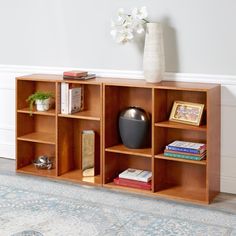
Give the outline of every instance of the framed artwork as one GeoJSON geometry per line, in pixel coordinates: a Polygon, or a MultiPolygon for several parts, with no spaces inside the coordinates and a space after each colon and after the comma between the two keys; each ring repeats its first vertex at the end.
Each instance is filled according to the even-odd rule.
{"type": "Polygon", "coordinates": [[[191,103],[182,101],[175,101],[173,105],[169,119],[171,121],[173,121],[188,124],[199,126],[201,121],[202,116],[204,107],[204,104],[195,103],[191,103]]]}

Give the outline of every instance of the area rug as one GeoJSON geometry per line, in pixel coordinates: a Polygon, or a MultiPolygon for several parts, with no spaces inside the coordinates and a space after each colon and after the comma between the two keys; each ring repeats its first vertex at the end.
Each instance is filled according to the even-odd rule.
{"type": "Polygon", "coordinates": [[[202,236],[206,235],[219,236],[225,235],[236,236],[236,215],[232,213],[228,212],[213,210],[206,207],[200,207],[189,204],[184,204],[158,199],[148,198],[135,195],[116,192],[99,188],[85,187],[64,182],[57,182],[46,179],[20,175],[16,175],[0,174],[0,236],[74,236],[111,236],[115,235],[119,236],[164,235],[182,235],[197,235],[202,236]]]}

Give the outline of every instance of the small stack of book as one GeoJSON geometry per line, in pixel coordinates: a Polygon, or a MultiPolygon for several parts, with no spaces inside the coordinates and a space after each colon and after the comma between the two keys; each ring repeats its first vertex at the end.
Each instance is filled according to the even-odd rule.
{"type": "Polygon", "coordinates": [[[114,183],[117,185],[136,188],[147,190],[151,190],[152,188],[151,180],[152,178],[152,172],[143,170],[129,168],[118,175],[120,176],[114,179],[114,183]]]}
{"type": "Polygon", "coordinates": [[[180,158],[194,160],[199,160],[197,161],[204,159],[206,156],[206,144],[202,143],[187,142],[181,141],[175,141],[166,146],[166,148],[164,152],[164,156],[166,156],[176,158],[180,158]]]}
{"type": "Polygon", "coordinates": [[[86,80],[95,78],[97,76],[94,74],[88,74],[88,72],[86,71],[80,71],[74,70],[72,71],[67,71],[63,73],[63,79],[66,80],[86,80]]]}

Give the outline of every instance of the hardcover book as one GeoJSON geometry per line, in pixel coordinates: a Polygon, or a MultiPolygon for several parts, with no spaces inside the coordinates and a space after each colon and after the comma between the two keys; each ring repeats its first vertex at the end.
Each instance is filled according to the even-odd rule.
{"type": "Polygon", "coordinates": [[[164,153],[168,153],[166,152],[171,153],[183,155],[193,156],[202,157],[206,155],[206,150],[202,153],[196,153],[198,154],[190,153],[183,152],[168,150],[169,149],[165,149],[164,152],[164,153]]]}
{"type": "Polygon", "coordinates": [[[175,141],[166,146],[166,149],[174,151],[184,152],[198,154],[202,154],[206,149],[206,145],[202,143],[185,142],[183,141],[175,141]]]}
{"type": "Polygon", "coordinates": [[[67,83],[63,83],[65,82],[61,83],[61,114],[71,114],[80,111],[82,111],[84,107],[84,86],[82,85],[77,85],[79,84],[74,85],[67,83]]]}
{"type": "Polygon", "coordinates": [[[125,179],[117,177],[113,180],[116,185],[120,185],[121,186],[137,188],[147,190],[151,190],[152,188],[152,186],[151,181],[147,182],[137,181],[135,180],[125,179]]]}
{"type": "Polygon", "coordinates": [[[87,80],[91,79],[96,78],[96,74],[87,74],[89,75],[79,77],[65,76],[63,76],[63,79],[66,80],[87,80]]]}
{"type": "Polygon", "coordinates": [[[67,83],[61,83],[61,114],[69,114],[69,108],[68,104],[69,100],[69,84],[67,83]]]}
{"type": "Polygon", "coordinates": [[[74,70],[70,71],[65,71],[63,74],[63,76],[78,77],[87,76],[88,72],[84,71],[74,70]]]}
{"type": "Polygon", "coordinates": [[[119,178],[122,178],[127,179],[140,181],[145,182],[149,182],[151,180],[152,176],[152,172],[150,171],[148,171],[142,170],[129,168],[127,169],[126,170],[119,174],[119,178]]]}
{"type": "Polygon", "coordinates": [[[177,158],[185,159],[194,160],[198,160],[196,161],[202,160],[205,156],[206,155],[201,156],[187,155],[180,154],[176,153],[165,152],[164,155],[165,156],[177,158]]]}
{"type": "Polygon", "coordinates": [[[70,114],[78,112],[82,110],[82,87],[75,87],[77,88],[73,88],[69,89],[69,114],[70,114]]]}

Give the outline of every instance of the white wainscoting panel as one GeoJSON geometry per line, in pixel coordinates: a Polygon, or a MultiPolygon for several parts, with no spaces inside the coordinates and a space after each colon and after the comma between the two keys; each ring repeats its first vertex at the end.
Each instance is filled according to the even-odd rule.
{"type": "MultiPolygon", "coordinates": [[[[173,73],[165,73],[165,80],[181,81],[186,82],[198,82],[219,83],[222,85],[221,90],[221,110],[222,108],[221,117],[222,122],[221,125],[221,192],[236,193],[236,143],[235,139],[236,129],[236,76],[218,75],[187,74],[173,73]]],[[[0,65],[0,91],[1,97],[0,104],[0,108],[2,112],[0,118],[0,157],[15,158],[15,77],[22,75],[36,73],[59,74],[66,70],[71,70],[75,69],[86,70],[91,73],[95,73],[99,76],[124,78],[143,79],[143,73],[140,71],[128,71],[106,70],[79,68],[68,68],[58,67],[60,68],[46,67],[20,66],[0,65]]]]}

